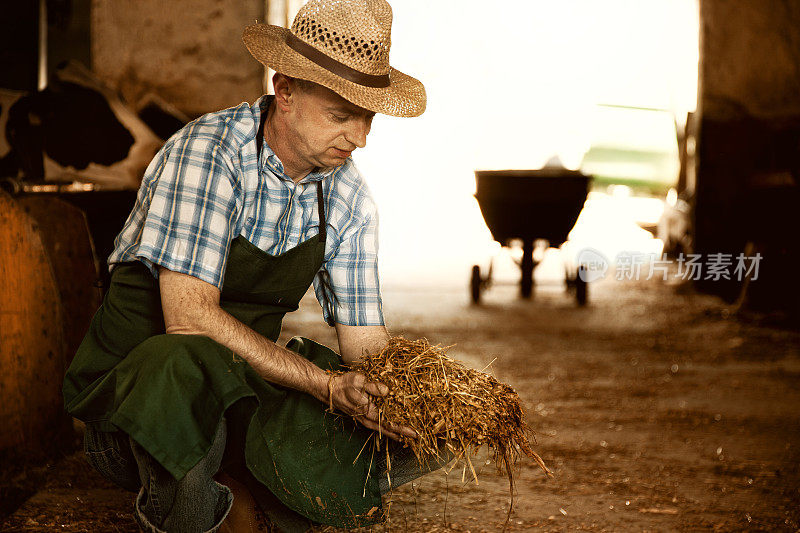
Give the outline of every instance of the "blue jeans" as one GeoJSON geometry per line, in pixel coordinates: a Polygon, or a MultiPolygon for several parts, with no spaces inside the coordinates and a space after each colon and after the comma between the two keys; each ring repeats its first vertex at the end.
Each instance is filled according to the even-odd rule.
{"type": "Polygon", "coordinates": [[[84,448],[88,462],[106,478],[125,489],[138,493],[135,501],[134,516],[141,529],[149,533],[173,532],[180,533],[216,532],[226,517],[232,505],[233,497],[229,488],[214,481],[213,477],[220,468],[226,441],[226,425],[224,417],[218,428],[208,454],[195,465],[181,480],[177,480],[135,441],[123,432],[100,432],[87,423],[84,439],[84,448]]]}
{"type": "MultiPolygon", "coordinates": [[[[134,516],[141,529],[149,533],[183,533],[216,532],[227,516],[234,500],[229,488],[212,480],[222,463],[228,438],[226,418],[222,418],[208,454],[181,479],[177,480],[135,441],[123,432],[100,432],[87,423],[84,438],[84,447],[88,462],[107,479],[127,490],[138,493],[135,502],[134,516]]],[[[385,455],[381,453],[377,466],[382,475],[378,481],[381,494],[444,466],[452,459],[452,455],[446,454],[439,458],[431,458],[425,467],[420,466],[410,449],[397,447],[391,454],[391,487],[386,474],[385,455]]],[[[312,525],[308,520],[283,505],[264,486],[253,486],[255,499],[277,527],[286,532],[302,532],[312,525]]],[[[231,436],[234,443],[238,440],[235,433],[231,436]]],[[[238,472],[242,476],[248,476],[250,472],[238,472]]]]}

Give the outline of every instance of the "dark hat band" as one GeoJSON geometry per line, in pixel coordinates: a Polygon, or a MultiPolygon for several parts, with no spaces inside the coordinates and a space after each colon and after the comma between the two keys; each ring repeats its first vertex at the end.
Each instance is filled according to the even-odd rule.
{"type": "Polygon", "coordinates": [[[373,75],[364,73],[354,69],[326,55],[307,43],[301,40],[291,33],[286,32],[286,44],[292,49],[312,62],[338,76],[352,82],[363,86],[375,88],[384,88],[389,87],[391,83],[389,74],[381,75],[373,75]]]}

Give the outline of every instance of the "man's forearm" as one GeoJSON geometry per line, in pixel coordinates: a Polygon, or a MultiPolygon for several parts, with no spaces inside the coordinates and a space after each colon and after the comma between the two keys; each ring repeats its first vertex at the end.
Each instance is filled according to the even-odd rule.
{"type": "Polygon", "coordinates": [[[167,327],[167,333],[199,334],[204,335],[229,348],[244,359],[261,377],[270,382],[308,393],[322,401],[327,400],[327,376],[320,368],[301,356],[278,345],[250,328],[217,305],[210,304],[195,309],[192,314],[191,327],[172,325],[167,327]]]}
{"type": "Polygon", "coordinates": [[[350,363],[354,362],[361,358],[365,353],[375,353],[381,350],[387,343],[389,339],[389,334],[385,326],[347,326],[337,323],[335,325],[339,343],[340,351],[343,361],[350,363]]]}
{"type": "MultiPolygon", "coordinates": [[[[365,376],[358,372],[347,372],[330,378],[318,367],[303,357],[272,342],[228,313],[219,305],[220,291],[214,286],[193,276],[174,272],[159,265],[159,282],[166,333],[203,335],[230,349],[249,363],[260,376],[270,382],[307,393],[349,415],[366,427],[376,431],[380,430],[392,438],[400,438],[400,433],[410,436],[414,433],[381,420],[380,413],[371,401],[371,395],[380,396],[387,393],[385,386],[375,383],[368,383],[365,376]]],[[[337,326],[340,344],[349,355],[356,358],[365,350],[380,349],[389,335],[383,326],[337,326]]]]}

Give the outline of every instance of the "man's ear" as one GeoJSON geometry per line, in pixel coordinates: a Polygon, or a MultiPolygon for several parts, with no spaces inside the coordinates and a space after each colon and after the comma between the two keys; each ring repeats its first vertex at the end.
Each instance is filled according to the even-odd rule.
{"type": "Polygon", "coordinates": [[[275,92],[275,103],[284,111],[288,111],[291,106],[293,92],[295,91],[295,86],[286,75],[279,73],[275,73],[273,77],[273,85],[275,92]]]}

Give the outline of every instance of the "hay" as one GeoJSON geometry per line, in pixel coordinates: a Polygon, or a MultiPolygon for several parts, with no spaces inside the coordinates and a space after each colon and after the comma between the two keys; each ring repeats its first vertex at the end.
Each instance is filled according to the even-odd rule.
{"type": "MultiPolygon", "coordinates": [[[[445,449],[453,453],[457,464],[463,464],[462,481],[468,469],[477,484],[477,474],[470,458],[480,447],[487,445],[493,454],[494,462],[500,472],[508,475],[513,502],[513,468],[523,453],[534,460],[547,476],[553,476],[542,460],[531,448],[528,436],[530,429],[526,426],[519,396],[512,387],[499,382],[489,374],[466,367],[446,355],[446,348],[431,345],[424,339],[413,341],[394,336],[379,353],[365,355],[351,369],[364,373],[369,381],[379,382],[388,386],[390,391],[387,396],[372,399],[381,416],[391,423],[407,426],[418,434],[417,438],[403,437],[403,443],[409,446],[422,466],[433,458],[441,457],[445,449]]],[[[376,434],[376,445],[379,446],[380,434],[376,434]]]]}

